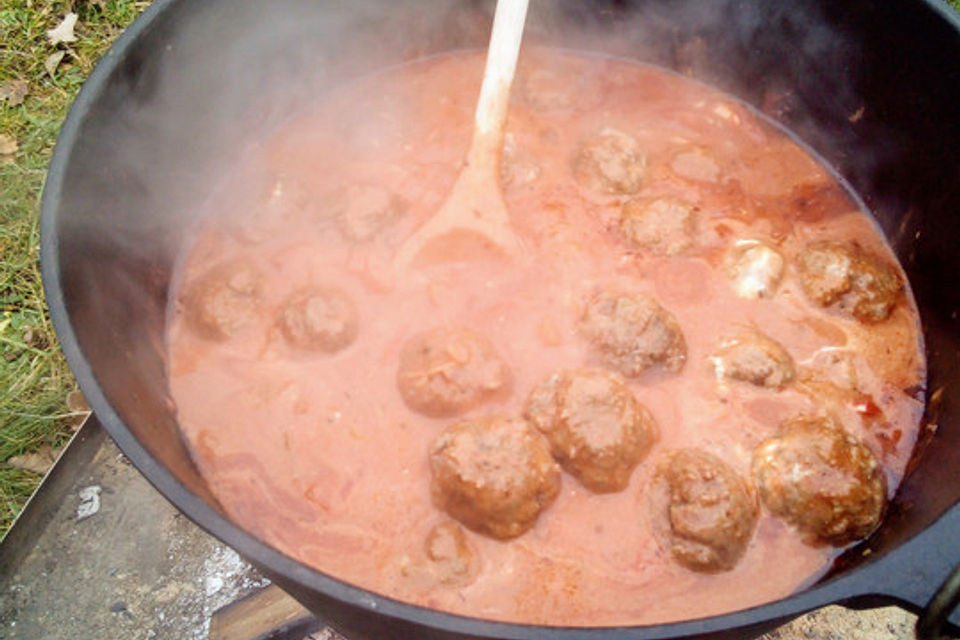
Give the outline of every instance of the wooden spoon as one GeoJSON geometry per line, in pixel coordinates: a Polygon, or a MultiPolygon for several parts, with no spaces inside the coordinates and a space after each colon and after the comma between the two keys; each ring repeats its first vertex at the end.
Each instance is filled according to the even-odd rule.
{"type": "Polygon", "coordinates": [[[495,255],[518,256],[522,250],[521,242],[511,227],[500,185],[500,165],[510,90],[515,72],[529,0],[498,0],[496,7],[482,84],[475,115],[473,136],[465,163],[446,201],[435,214],[404,242],[395,257],[394,266],[397,271],[406,269],[428,253],[438,261],[467,259],[480,255],[495,255]]]}

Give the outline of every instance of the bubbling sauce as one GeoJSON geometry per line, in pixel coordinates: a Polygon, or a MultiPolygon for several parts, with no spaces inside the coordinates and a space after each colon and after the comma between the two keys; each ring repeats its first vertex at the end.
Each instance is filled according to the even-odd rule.
{"type": "MultiPolygon", "coordinates": [[[[362,588],[435,609],[502,621],[583,626],[648,624],[720,614],[784,597],[822,574],[842,544],[868,532],[899,483],[916,437],[925,372],[917,314],[902,272],[880,232],[830,172],[784,134],[741,103],[707,87],[654,67],[540,49],[524,54],[513,93],[502,161],[502,188],[512,222],[526,249],[521,261],[455,260],[440,254],[398,277],[391,268],[398,247],[444,202],[468,147],[483,53],[455,53],[395,67],[338,88],[251,148],[204,206],[196,241],[182,261],[168,337],[170,384],[184,438],[212,491],[234,522],[295,559],[362,588]],[[479,426],[497,424],[499,442],[520,442],[562,413],[564,432],[537,443],[536,472],[520,470],[536,508],[484,530],[483,482],[468,484],[465,474],[449,476],[468,494],[464,527],[445,510],[430,455],[460,455],[446,445],[479,426]],[[846,519],[789,511],[817,500],[757,480],[805,481],[779,474],[778,450],[802,455],[821,441],[835,444],[863,480],[870,508],[846,519]],[[616,478],[603,477],[603,447],[581,455],[570,443],[592,418],[629,423],[631,450],[616,460],[616,478]],[[713,504],[709,487],[719,483],[741,520],[731,529],[703,529],[702,546],[672,544],[713,504]],[[615,408],[595,407],[594,396],[607,388],[618,394],[615,408]],[[820,439],[810,444],[797,429],[774,439],[797,420],[820,439]],[[620,319],[643,317],[642,328],[617,326],[620,319]],[[729,536],[711,548],[712,534],[729,536]]],[[[526,464],[515,451],[499,451],[505,465],[526,464]]]]}

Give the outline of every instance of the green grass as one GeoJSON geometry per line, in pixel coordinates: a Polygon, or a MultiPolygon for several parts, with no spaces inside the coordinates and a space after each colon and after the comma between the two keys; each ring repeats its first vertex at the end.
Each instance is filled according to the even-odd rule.
{"type": "Polygon", "coordinates": [[[20,146],[11,161],[0,167],[0,385],[0,523],[0,537],[4,534],[41,478],[38,474],[16,469],[5,463],[10,457],[33,451],[45,445],[59,446],[69,437],[73,421],[65,402],[66,394],[76,386],[58,347],[43,298],[38,261],[38,220],[40,196],[46,170],[59,128],[84,79],[116,36],[150,3],[125,0],[50,2],[39,0],[0,0],[0,84],[17,78],[29,83],[29,94],[20,106],[0,105],[0,133],[13,137],[20,146]],[[79,18],[75,28],[76,42],[52,45],[45,34],[72,10],[79,18]],[[57,50],[66,52],[57,69],[50,75],[43,63],[57,50]]]}

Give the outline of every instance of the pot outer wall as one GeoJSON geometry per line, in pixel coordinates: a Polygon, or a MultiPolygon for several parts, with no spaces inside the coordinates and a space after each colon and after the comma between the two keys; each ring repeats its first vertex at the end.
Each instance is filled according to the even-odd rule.
{"type": "Polygon", "coordinates": [[[702,620],[638,628],[581,630],[487,623],[412,607],[342,584],[273,550],[229,522],[194,466],[180,437],[165,375],[164,327],[174,262],[189,240],[196,205],[222,165],[236,156],[239,131],[267,130],[326,87],[369,70],[445,50],[485,46],[493,3],[445,0],[353,2],[214,0],[202,3],[157,0],[119,40],[87,81],[63,128],[45,187],[41,225],[41,257],[46,294],[60,342],[87,398],[118,445],[153,484],[194,521],[239,551],[309,608],[353,638],[659,638],[693,636],[745,638],[828,601],[867,606],[892,600],[914,609],[923,605],[960,557],[956,542],[960,524],[960,467],[955,462],[960,445],[960,285],[960,252],[960,22],[941,1],[853,1],[614,2],[537,1],[531,9],[526,40],[596,51],[659,64],[706,81],[758,107],[792,131],[847,179],[875,215],[908,273],[923,319],[929,367],[927,424],[936,426],[936,437],[924,440],[883,527],[869,540],[844,554],[828,576],[810,589],[763,607],[702,620]]]}

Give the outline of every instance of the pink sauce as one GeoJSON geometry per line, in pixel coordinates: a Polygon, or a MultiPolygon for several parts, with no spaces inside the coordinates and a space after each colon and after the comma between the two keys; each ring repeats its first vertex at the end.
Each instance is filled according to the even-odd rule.
{"type": "Polygon", "coordinates": [[[416,604],[488,619],[555,625],[647,624],[723,613],[784,597],[826,569],[836,550],[805,545],[796,531],[764,511],[745,556],[731,571],[715,574],[693,572],[675,563],[654,537],[645,491],[664,451],[692,445],[716,454],[747,478],[753,449],[787,417],[829,411],[875,452],[894,492],[913,447],[922,404],[906,391],[923,383],[925,373],[915,306],[908,290],[885,321],[866,325],[836,310],[810,304],[798,282],[791,260],[811,239],[851,240],[896,262],[879,231],[824,168],[793,142],[738,102],[713,90],[656,68],[539,50],[523,61],[509,112],[504,198],[529,254],[521,267],[498,262],[441,262],[392,279],[389,262],[404,239],[442,204],[466,151],[484,57],[479,52],[441,56],[382,72],[336,90],[270,137],[257,142],[205,207],[206,222],[181,267],[184,290],[212,268],[235,261],[255,266],[265,280],[263,300],[247,324],[226,340],[210,340],[185,323],[182,299],[174,306],[169,337],[170,383],[183,433],[199,468],[231,519],[289,556],[355,585],[416,604]],[[412,334],[441,325],[466,326],[488,337],[514,377],[510,394],[486,402],[465,415],[520,414],[531,388],[556,370],[601,365],[576,327],[586,301],[600,288],[651,294],[677,318],[688,346],[687,363],[678,375],[655,369],[627,382],[659,424],[661,438],[621,492],[598,496],[564,473],[560,495],[526,534],[505,543],[466,531],[480,570],[469,584],[445,584],[423,569],[427,531],[450,518],[431,504],[428,447],[452,418],[427,418],[407,408],[397,389],[398,352],[412,334]],[[627,132],[645,149],[647,167],[638,198],[677,197],[697,205],[691,245],[672,256],[636,248],[624,239],[617,224],[624,197],[584,190],[572,177],[571,163],[584,139],[605,127],[627,132]],[[336,354],[305,352],[290,348],[277,329],[276,308],[292,293],[308,285],[338,286],[350,295],[358,312],[358,338],[336,354]],[[810,387],[797,383],[778,390],[718,379],[709,358],[724,336],[747,325],[758,328],[787,348],[810,387]],[[737,240],[766,242],[786,259],[786,273],[772,298],[739,297],[723,262],[737,240]],[[379,185],[398,198],[398,213],[376,222],[369,237],[337,219],[344,185],[379,185]],[[852,389],[835,381],[854,372],[852,389]]]}

